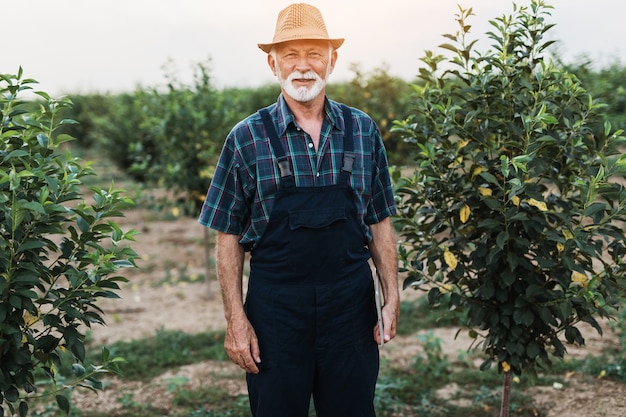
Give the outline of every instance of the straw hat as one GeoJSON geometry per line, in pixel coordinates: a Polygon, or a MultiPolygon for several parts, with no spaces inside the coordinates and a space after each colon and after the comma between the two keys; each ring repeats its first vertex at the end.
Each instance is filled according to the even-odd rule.
{"type": "Polygon", "coordinates": [[[344,42],[344,38],[334,39],[330,39],[321,13],[317,8],[308,4],[302,3],[290,5],[281,11],[278,16],[273,42],[265,44],[258,44],[258,47],[265,52],[269,53],[274,45],[284,42],[295,40],[328,40],[335,49],[339,48],[344,42]]]}

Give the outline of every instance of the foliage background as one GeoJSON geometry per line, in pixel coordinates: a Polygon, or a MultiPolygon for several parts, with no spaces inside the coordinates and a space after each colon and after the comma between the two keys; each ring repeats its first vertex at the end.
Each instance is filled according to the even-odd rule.
{"type": "MultiPolygon", "coordinates": [[[[172,72],[164,74],[164,84],[127,93],[111,95],[88,94],[71,96],[74,107],[63,108],[63,117],[77,120],[80,124],[63,126],[62,131],[78,138],[74,146],[110,159],[127,176],[131,177],[144,187],[165,187],[176,196],[174,202],[167,203],[181,208],[184,213],[194,217],[211,178],[211,169],[223,140],[234,123],[256,110],[276,100],[278,89],[276,85],[242,89],[216,89],[211,78],[210,63],[199,63],[196,67],[196,76],[192,85],[183,85],[172,72]]],[[[378,122],[388,149],[390,162],[401,167],[412,162],[414,148],[390,129],[393,119],[402,119],[414,111],[410,97],[414,89],[405,81],[390,76],[385,66],[370,73],[363,73],[355,66],[353,81],[346,83],[330,84],[328,91],[331,98],[365,110],[378,122]]],[[[594,67],[591,61],[564,63],[557,60],[557,64],[580,79],[584,88],[600,103],[605,103],[599,124],[608,119],[615,128],[623,128],[626,123],[625,95],[626,69],[621,63],[615,62],[603,68],[594,67]]],[[[396,369],[383,381],[383,399],[389,399],[381,407],[392,413],[400,395],[403,404],[417,410],[415,415],[426,415],[429,409],[422,403],[420,409],[415,402],[415,390],[420,378],[414,379],[414,371],[396,369]]],[[[422,342],[429,345],[428,361],[417,361],[415,367],[423,374],[436,374],[439,381],[448,380],[450,371],[440,353],[435,341],[427,338],[422,342]]],[[[614,378],[623,378],[623,354],[610,363],[614,378]]],[[[587,363],[591,373],[606,368],[602,363],[587,363]]],[[[405,306],[405,312],[415,312],[414,306],[405,306]]],[[[421,80],[410,80],[417,85],[423,85],[421,80]]],[[[157,359],[153,367],[163,366],[157,359]]],[[[115,348],[123,351],[127,346],[122,345],[115,348]]],[[[168,353],[170,357],[176,357],[176,351],[168,353]]],[[[211,412],[197,415],[219,415],[211,412]]],[[[174,339],[183,339],[181,335],[175,335],[174,339]]]]}

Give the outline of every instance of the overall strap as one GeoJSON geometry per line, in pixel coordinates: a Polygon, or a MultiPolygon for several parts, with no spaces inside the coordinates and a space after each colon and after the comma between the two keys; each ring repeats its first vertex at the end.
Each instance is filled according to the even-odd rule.
{"type": "MultiPolygon", "coordinates": [[[[277,134],[275,127],[268,110],[266,108],[259,110],[264,125],[269,137],[271,146],[274,153],[277,158],[281,180],[287,186],[292,186],[295,184],[289,160],[286,154],[283,146],[277,134]]],[[[342,184],[349,185],[355,157],[353,150],[354,145],[352,113],[348,106],[342,105],[344,124],[343,151],[343,162],[338,183],[342,184]]]]}
{"type": "Polygon", "coordinates": [[[353,124],[351,111],[348,106],[342,105],[343,116],[344,122],[343,163],[339,179],[339,183],[342,184],[349,185],[350,181],[350,177],[355,159],[355,155],[353,151],[353,124]]]}
{"type": "Polygon", "coordinates": [[[295,184],[289,160],[287,156],[280,140],[278,137],[275,127],[268,110],[266,108],[259,110],[260,114],[267,133],[269,136],[271,146],[278,163],[281,183],[287,186],[292,186],[295,184]]]}

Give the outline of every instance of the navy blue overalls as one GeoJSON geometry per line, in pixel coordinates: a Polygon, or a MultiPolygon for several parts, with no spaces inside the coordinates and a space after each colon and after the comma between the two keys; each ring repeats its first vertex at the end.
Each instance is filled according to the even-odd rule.
{"type": "Polygon", "coordinates": [[[296,187],[289,162],[267,109],[260,111],[280,168],[281,181],[266,230],[251,252],[251,269],[245,306],[247,315],[258,336],[261,355],[259,374],[246,374],[252,412],[255,417],[307,417],[312,395],[318,417],[374,417],[373,400],[379,365],[378,347],[372,336],[376,318],[371,271],[368,262],[370,256],[365,235],[359,221],[354,193],[350,185],[350,177],[354,160],[351,110],[344,106],[345,127],[343,168],[336,185],[316,187],[296,187]]]}

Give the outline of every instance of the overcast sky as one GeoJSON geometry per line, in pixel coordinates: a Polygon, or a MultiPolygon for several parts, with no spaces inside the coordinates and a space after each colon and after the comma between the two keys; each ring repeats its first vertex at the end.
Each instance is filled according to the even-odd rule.
{"type": "MultiPolygon", "coordinates": [[[[211,73],[217,86],[254,86],[273,81],[265,56],[255,44],[272,40],[277,13],[291,1],[279,0],[16,0],[2,7],[2,52],[0,56],[0,73],[16,73],[19,66],[23,67],[25,76],[39,81],[38,88],[54,95],[77,93],[130,91],[139,86],[155,86],[164,83],[164,64],[171,62],[180,79],[189,83],[191,70],[197,63],[210,61],[211,73]]],[[[310,0],[323,14],[331,37],[346,37],[332,80],[349,80],[352,76],[350,65],[357,62],[365,72],[386,65],[392,74],[412,81],[417,73],[424,50],[437,50],[437,46],[445,41],[443,34],[457,32],[455,17],[459,5],[465,8],[472,7],[475,15],[470,21],[472,38],[486,39],[485,33],[492,29],[488,21],[513,11],[513,0],[310,0]]],[[[569,63],[583,55],[589,56],[601,66],[616,62],[626,64],[626,27],[623,23],[626,10],[626,3],[619,0],[554,0],[547,2],[555,7],[547,21],[557,24],[548,34],[559,42],[555,50],[569,63]]],[[[516,5],[527,6],[531,0],[517,0],[516,5]]]]}

